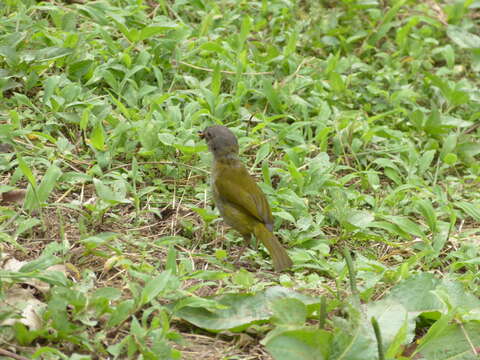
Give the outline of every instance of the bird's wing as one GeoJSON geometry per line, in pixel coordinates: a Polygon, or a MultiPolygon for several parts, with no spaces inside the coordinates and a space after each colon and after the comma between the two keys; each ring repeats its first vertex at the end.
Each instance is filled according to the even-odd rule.
{"type": "Polygon", "coordinates": [[[225,200],[243,208],[249,214],[265,224],[270,231],[273,231],[273,219],[267,198],[243,165],[234,168],[230,167],[223,172],[219,173],[214,183],[219,195],[225,200]]]}

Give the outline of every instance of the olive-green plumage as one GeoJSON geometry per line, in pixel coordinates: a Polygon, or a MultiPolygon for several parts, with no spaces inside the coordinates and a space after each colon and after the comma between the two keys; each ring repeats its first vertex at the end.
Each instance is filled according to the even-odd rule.
{"type": "Polygon", "coordinates": [[[210,150],[213,154],[212,187],[214,201],[226,223],[235,229],[247,240],[253,235],[264,244],[271,256],[276,271],[281,271],[291,267],[292,261],[283,247],[273,233],[273,217],[266,197],[255,181],[250,175],[238,156],[239,148],[235,135],[225,126],[209,126],[201,133],[201,137],[205,139],[210,150]]]}

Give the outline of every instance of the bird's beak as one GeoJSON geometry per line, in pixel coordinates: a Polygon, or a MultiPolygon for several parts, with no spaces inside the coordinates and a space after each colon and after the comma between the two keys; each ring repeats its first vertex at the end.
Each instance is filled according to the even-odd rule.
{"type": "Polygon", "coordinates": [[[198,131],[198,136],[202,139],[206,138],[205,137],[205,133],[202,131],[198,131]]]}

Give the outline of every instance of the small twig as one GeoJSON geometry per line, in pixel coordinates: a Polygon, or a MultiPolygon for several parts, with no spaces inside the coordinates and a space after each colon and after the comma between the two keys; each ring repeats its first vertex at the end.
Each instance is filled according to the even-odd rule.
{"type": "MultiPolygon", "coordinates": [[[[209,68],[202,67],[188,63],[183,61],[179,61],[180,64],[199,70],[205,71],[208,72],[214,72],[214,70],[209,68]]],[[[269,75],[273,74],[272,70],[267,72],[245,72],[240,74],[243,75],[254,75],[252,76],[261,75],[269,75]]],[[[224,74],[235,75],[238,73],[226,70],[221,70],[220,72],[224,74]]]]}
{"type": "Polygon", "coordinates": [[[7,350],[3,349],[0,348],[0,355],[6,356],[16,360],[29,360],[29,359],[20,355],[18,355],[14,353],[7,350]]]}
{"type": "Polygon", "coordinates": [[[461,323],[459,323],[459,325],[468,343],[471,348],[473,354],[478,356],[480,353],[475,347],[475,346],[472,342],[470,337],[465,329],[463,324],[461,323]]]}
{"type": "MultiPolygon", "coordinates": [[[[209,174],[209,172],[203,169],[192,166],[187,164],[171,161],[148,161],[146,162],[138,162],[138,165],[169,165],[182,166],[202,172],[206,174],[209,174]]],[[[131,164],[124,164],[113,167],[106,172],[111,172],[120,169],[124,168],[123,169],[129,168],[133,165],[131,164]]]]}
{"type": "Polygon", "coordinates": [[[55,203],[59,203],[67,196],[71,193],[74,188],[75,187],[72,187],[70,188],[56,200],[55,199],[55,203]]]}
{"type": "Polygon", "coordinates": [[[162,223],[164,221],[160,221],[152,224],[147,225],[135,228],[130,228],[124,230],[126,231],[138,231],[143,230],[154,227],[162,223]]]}
{"type": "Polygon", "coordinates": [[[111,283],[112,280],[118,277],[122,274],[126,272],[126,271],[127,270],[123,269],[121,270],[106,280],[105,279],[105,283],[111,283]]]}
{"type": "Polygon", "coordinates": [[[80,204],[83,204],[84,202],[84,195],[85,185],[83,182],[82,185],[80,195],[80,204]]]}
{"type": "Polygon", "coordinates": [[[446,15],[442,8],[435,2],[431,0],[426,0],[427,4],[431,7],[436,14],[436,19],[445,26],[448,26],[447,16],[446,15]]]}
{"type": "Polygon", "coordinates": [[[170,5],[169,2],[165,1],[164,3],[168,9],[173,15],[176,19],[184,25],[185,25],[185,23],[181,17],[176,13],[170,5]]]}
{"type": "MultiPolygon", "coordinates": [[[[74,163],[84,165],[91,165],[89,162],[69,159],[57,151],[56,155],[61,158],[60,161],[62,162],[73,170],[77,172],[81,173],[84,172],[80,170],[70,163],[74,163]]],[[[20,144],[33,150],[34,149],[41,150],[41,148],[28,142],[29,143],[20,141],[22,140],[15,139],[14,141],[15,143],[20,144]]],[[[46,147],[52,148],[56,148],[54,146],[50,146],[46,145],[46,147]]]]}
{"type": "Polygon", "coordinates": [[[463,130],[463,134],[468,134],[474,131],[478,128],[480,127],[480,121],[475,123],[469,127],[464,131],[463,130]]]}
{"type": "Polygon", "coordinates": [[[460,234],[462,231],[465,220],[462,219],[459,226],[457,233],[460,234]]]}
{"type": "Polygon", "coordinates": [[[187,254],[190,259],[192,265],[192,269],[195,269],[195,262],[192,255],[191,256],[192,249],[188,249],[183,247],[178,244],[175,244],[175,246],[181,250],[184,254],[187,254]]]}
{"type": "Polygon", "coordinates": [[[292,79],[297,76],[302,67],[308,62],[311,60],[309,59],[303,59],[299,65],[297,67],[294,73],[288,76],[280,82],[280,86],[284,86],[286,83],[292,79]]]}
{"type": "MultiPolygon", "coordinates": [[[[175,207],[175,198],[176,192],[176,188],[175,186],[174,193],[174,198],[173,202],[174,206],[176,209],[175,215],[173,218],[172,216],[171,227],[172,225],[171,230],[172,235],[175,235],[174,230],[174,225],[179,221],[177,221],[179,214],[180,209],[185,195],[185,192],[183,192],[177,205],[175,207]]],[[[187,184],[190,180],[192,175],[192,171],[190,171],[187,178],[187,184]]]]}

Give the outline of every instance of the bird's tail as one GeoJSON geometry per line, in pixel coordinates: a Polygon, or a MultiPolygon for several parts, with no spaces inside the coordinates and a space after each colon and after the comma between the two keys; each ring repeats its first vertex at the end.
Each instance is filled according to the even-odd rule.
{"type": "Polygon", "coordinates": [[[293,263],[286,250],[278,240],[262,223],[254,227],[254,234],[257,239],[260,240],[267,249],[269,253],[272,258],[273,265],[276,271],[282,271],[287,269],[291,267],[293,263]]]}

